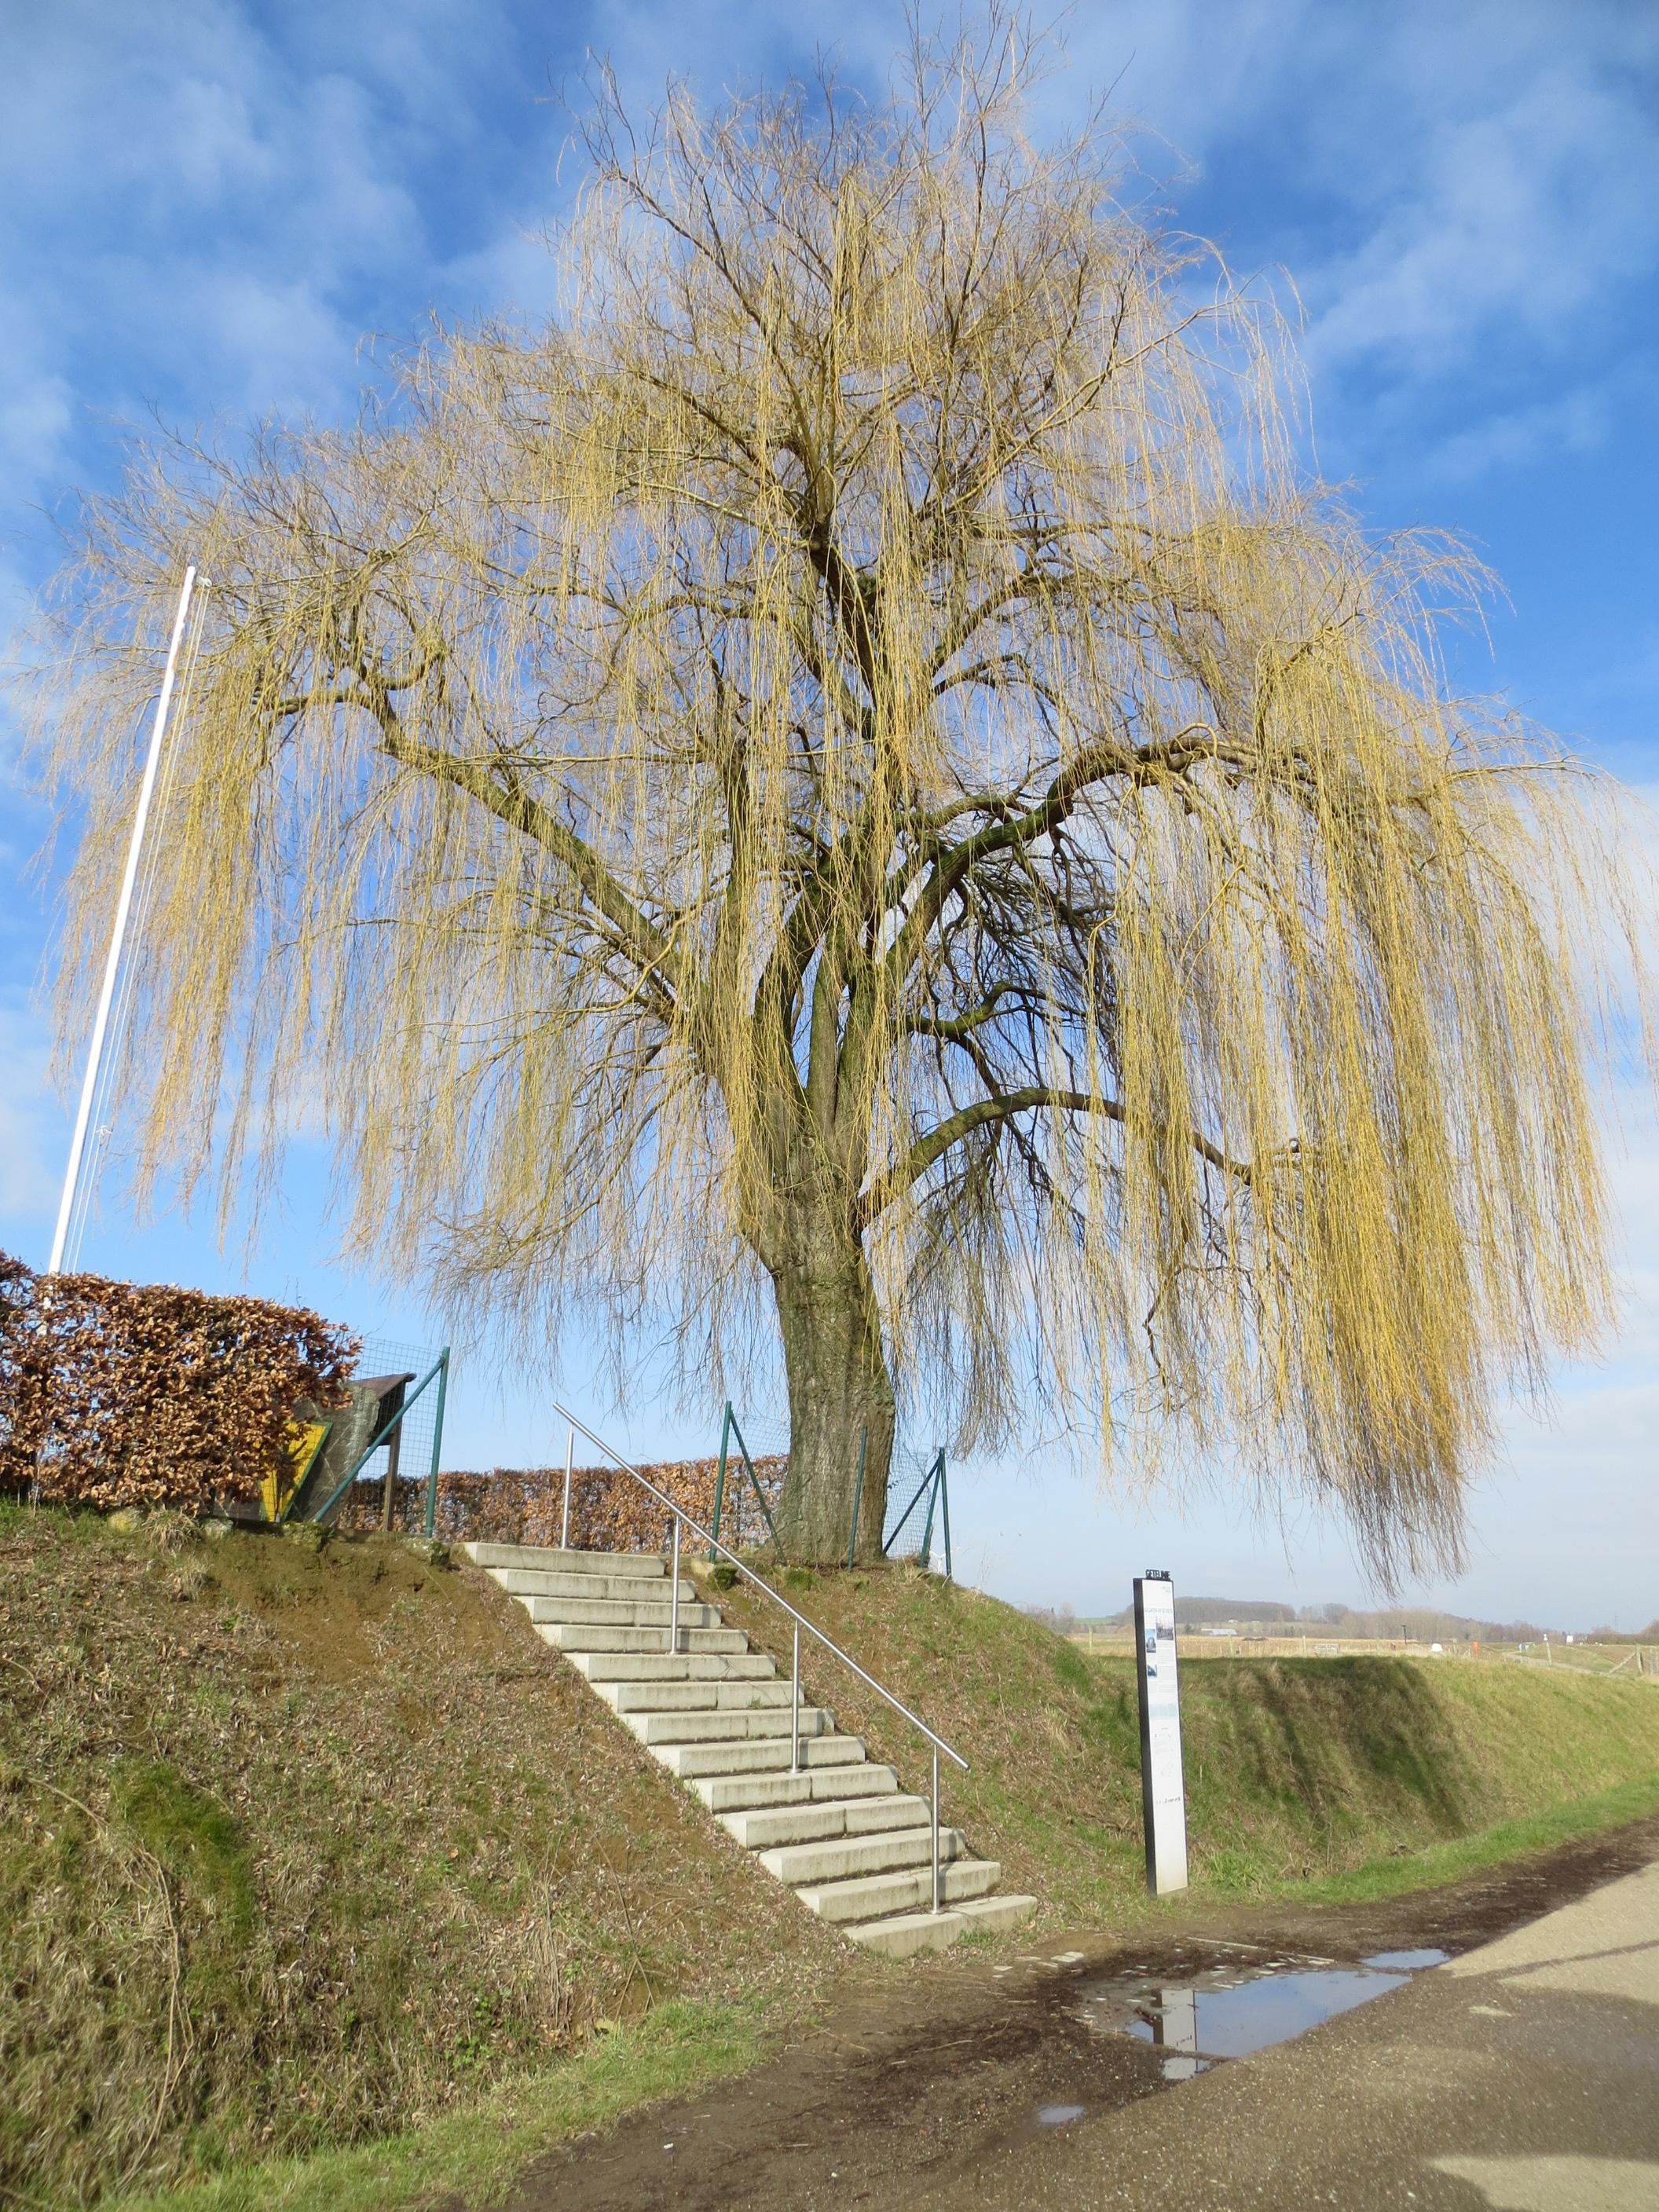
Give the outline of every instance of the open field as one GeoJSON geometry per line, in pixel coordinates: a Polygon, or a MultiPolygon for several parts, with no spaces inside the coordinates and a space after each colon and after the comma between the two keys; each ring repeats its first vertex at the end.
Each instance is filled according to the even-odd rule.
{"type": "MultiPolygon", "coordinates": [[[[784,2028],[856,1986],[939,1970],[867,1960],[805,1912],[703,1817],[483,1577],[379,1539],[307,1545],[246,1534],[210,1543],[174,1519],[121,1534],[98,1520],[0,1510],[0,2191],[23,2205],[180,2197],[203,2211],[405,2204],[443,2189],[483,2202],[533,2149],[655,2096],[750,2065],[784,2028]]],[[[1659,1805],[1659,1699],[1626,1679],[1370,1657],[1241,1662],[1192,1669],[1186,1687],[1195,1905],[1273,1897],[1387,1896],[1659,1805]]],[[[1160,1914],[1141,1888],[1135,1692],[1127,1659],[1090,1656],[1004,1605],[905,1569],[870,1575],[786,1577],[793,1598],[961,1746],[973,1770],[945,1787],[944,1814],[1043,1901],[1046,1924],[1127,1929],[1160,1914]]],[[[807,1685],[915,1784],[927,1782],[909,1732],[838,1668],[807,1661],[807,1685]]],[[[763,1641],[771,1628],[738,1593],[714,1595],[763,1641]]]]}
{"type": "MultiPolygon", "coordinates": [[[[1344,1657],[1409,1656],[1422,1659],[1443,1657],[1574,1668],[1584,1672],[1640,1679],[1659,1684],[1659,1645],[1583,1642],[1519,1644],[1449,1638],[1436,1645],[1422,1639],[1375,1637],[1346,1638],[1310,1629],[1278,1636],[1231,1635],[1183,1632],[1178,1639],[1181,1661],[1223,1658],[1344,1657]]],[[[1133,1659],[1133,1635],[1118,1629],[1096,1630],[1085,1627],[1070,1632],[1066,1639],[1092,1656],[1133,1659]]]]}

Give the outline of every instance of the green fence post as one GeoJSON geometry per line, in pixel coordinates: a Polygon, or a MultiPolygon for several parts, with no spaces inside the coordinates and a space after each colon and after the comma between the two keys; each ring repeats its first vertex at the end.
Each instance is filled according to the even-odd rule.
{"type": "Polygon", "coordinates": [[[924,1572],[930,1567],[932,1537],[940,1481],[943,1476],[944,1454],[942,1449],[930,1472],[933,1480],[921,1550],[921,1563],[924,1572]]]}
{"type": "Polygon", "coordinates": [[[939,1466],[939,1492],[941,1504],[946,1578],[953,1580],[952,1559],[949,1515],[947,1473],[945,1455],[941,1449],[939,1466]]]}
{"type": "Polygon", "coordinates": [[[848,1558],[848,1567],[850,1571],[854,1565],[862,1488],[865,1474],[867,1443],[867,1426],[861,1430],[856,1483],[848,1558]]]}
{"type": "Polygon", "coordinates": [[[744,1465],[766,1527],[771,1536],[781,1565],[787,1565],[787,1556],[777,1534],[772,1515],[756,1474],[751,1455],[742,1431],[727,1402],[732,1431],[737,1440],[744,1465]]]}
{"type": "Polygon", "coordinates": [[[446,1400],[450,1347],[447,1346],[441,1352],[434,1413],[434,1425],[428,1477],[423,1534],[429,1540],[434,1535],[438,1478],[446,1400]]]}
{"type": "Polygon", "coordinates": [[[726,1469],[728,1441],[732,1415],[731,1403],[727,1400],[725,1403],[719,1455],[711,1529],[712,1544],[708,1557],[712,1565],[717,1555],[714,1547],[720,1538],[724,1486],[726,1469]]]}

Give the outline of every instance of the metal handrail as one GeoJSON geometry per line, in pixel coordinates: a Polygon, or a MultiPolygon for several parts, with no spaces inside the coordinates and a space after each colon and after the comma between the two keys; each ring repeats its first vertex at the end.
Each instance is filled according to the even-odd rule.
{"type": "MultiPolygon", "coordinates": [[[[804,1628],[933,1745],[936,1759],[941,1751],[964,1772],[970,1771],[968,1761],[797,1608],[793,1607],[725,1545],[700,1525],[668,1495],[619,1455],[605,1441],[556,1401],[553,1409],[622,1471],[627,1473],[675,1517],[676,1548],[680,1524],[720,1554],[744,1577],[787,1614],[799,1628],[804,1628]]],[[[673,1603],[678,1604],[678,1578],[676,1575],[673,1603]]],[[[937,1796],[935,1793],[934,1824],[937,1828],[937,1796]]]]}

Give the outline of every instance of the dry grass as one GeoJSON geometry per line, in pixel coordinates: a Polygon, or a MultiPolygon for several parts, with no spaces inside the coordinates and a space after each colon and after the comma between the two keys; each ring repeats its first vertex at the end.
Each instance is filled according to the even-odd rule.
{"type": "Polygon", "coordinates": [[[841,1948],[713,1828],[472,1570],[440,1571],[398,1544],[334,1541],[319,1553],[280,1539],[238,1534],[212,1545],[172,1520],[123,1537],[94,1520],[0,1512],[0,2201],[82,2203],[117,2185],[147,2188],[230,2162],[366,2140],[414,2126],[668,1998],[805,1997],[833,1972],[841,1948]]]}
{"type": "MultiPolygon", "coordinates": [[[[0,1510],[0,2201],[60,2204],[220,2175],[226,2206],[279,2200],[371,2204],[395,2167],[402,2201],[473,2180],[603,2112],[745,2063],[768,2032],[854,1969],[842,1946],[738,1852],[611,1720],[479,1574],[435,1566],[397,1541],[337,1540],[322,1548],[245,1534],[211,1544],[172,1517],[124,1535],[92,1518],[0,1510]],[[613,2021],[629,2030],[613,2064],[594,2040],[613,2021]]],[[[1594,1820],[1656,1791],[1659,1702],[1646,1685],[1449,1663],[1215,1662],[1185,1679],[1196,1899],[1353,1880],[1401,1887],[1441,1868],[1450,1848],[1495,1855],[1545,1839],[1539,1820],[1594,1820]]],[[[790,1577],[792,1595],[962,1747],[973,1771],[946,1784],[945,1812],[1056,1920],[1121,1926],[1141,1911],[1133,1681],[1127,1662],[1089,1659],[993,1600],[899,1568],[882,1573],[790,1577]]],[[[927,1781],[914,1738],[837,1669],[808,1662],[808,1686],[916,1786],[927,1781]]],[[[752,1601],[721,1592],[727,1615],[781,1649],[752,1601]]]]}

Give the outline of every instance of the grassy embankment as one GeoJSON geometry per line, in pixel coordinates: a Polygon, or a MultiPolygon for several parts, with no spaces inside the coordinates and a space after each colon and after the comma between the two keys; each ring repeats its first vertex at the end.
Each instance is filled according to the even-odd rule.
{"type": "MultiPolygon", "coordinates": [[[[1310,1899],[1381,1895],[1449,1879],[1476,1865],[1659,1808],[1659,1694],[1653,1685],[1455,1660],[1347,1657],[1211,1662],[1183,1670],[1182,1692],[1194,1903],[1297,1893],[1310,1899]]],[[[944,1818],[963,1829],[975,1850],[1002,1861],[1005,1886],[1039,1895],[1051,1923],[1103,1927],[1154,1909],[1142,1894],[1138,1726],[1133,1661],[1096,1656],[976,1593],[902,1569],[866,1575],[785,1575],[793,1601],[971,1760],[969,1775],[944,1768],[944,1818]]],[[[832,1658],[802,1660],[808,1692],[923,1790],[927,1778],[919,1737],[832,1658]]],[[[732,1589],[719,1601],[787,1666],[789,1654],[764,1605],[732,1589]]]]}
{"type": "MultiPolygon", "coordinates": [[[[0,2201],[75,2203],[104,2191],[207,2212],[405,2205],[444,2189],[484,2201],[537,2149],[639,2101],[742,2067],[846,1972],[907,1972],[850,1956],[726,1841],[474,1571],[441,1572],[397,1545],[197,1539],[167,1523],[122,1537],[99,1522],[0,1512],[0,2201]]],[[[1344,1660],[1212,1664],[1185,1678],[1195,1899],[1382,1893],[1659,1804],[1659,1698],[1651,1686],[1446,1663],[1344,1660]]],[[[946,1784],[945,1814],[1043,1900],[1049,1923],[1124,1925],[1151,1910],[1140,1892],[1134,1686],[1127,1663],[1089,1658],[1000,1604],[906,1572],[793,1579],[792,1596],[963,1748],[974,1771],[946,1784]]],[[[926,1779],[908,1732],[836,1667],[808,1662],[808,1686],[915,1784],[926,1779]]],[[[728,1616],[769,1636],[752,1605],[722,1592],[728,1616]]]]}
{"type": "MultiPolygon", "coordinates": [[[[392,1541],[331,1542],[323,1551],[246,1534],[210,1543],[175,1520],[122,1536],[97,1519],[0,1510],[0,2203],[70,2203],[253,2159],[355,2143],[421,2126],[503,2084],[536,2083],[458,2150],[465,2172],[519,2150],[500,2140],[509,2106],[538,2142],[639,2095],[744,2062],[766,2022],[809,2002],[836,1972],[842,1948],[722,1835],[475,1571],[442,1571],[392,1541]]],[[[314,2201],[350,2203],[344,2183],[314,2201]]]]}

